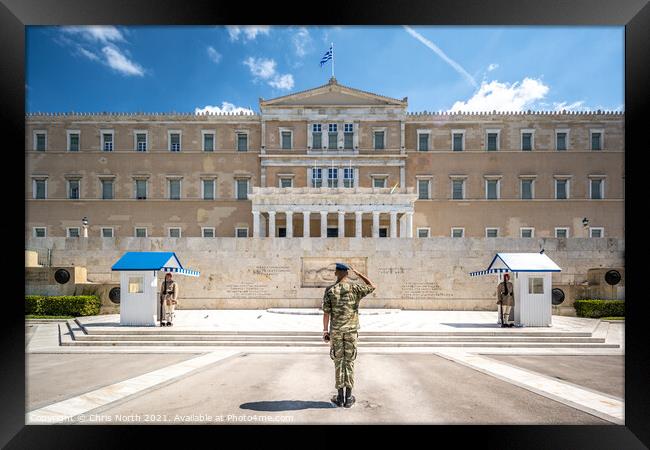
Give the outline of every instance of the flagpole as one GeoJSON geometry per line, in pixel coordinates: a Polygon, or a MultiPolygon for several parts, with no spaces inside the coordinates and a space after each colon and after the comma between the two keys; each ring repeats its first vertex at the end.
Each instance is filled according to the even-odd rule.
{"type": "Polygon", "coordinates": [[[331,43],[332,53],[332,78],[334,78],[334,51],[333,42],[331,43]]]}

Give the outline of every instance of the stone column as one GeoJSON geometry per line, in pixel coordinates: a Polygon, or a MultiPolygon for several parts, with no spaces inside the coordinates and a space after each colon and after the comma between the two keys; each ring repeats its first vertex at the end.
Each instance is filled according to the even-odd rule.
{"type": "Polygon", "coordinates": [[[345,237],[345,211],[338,211],[338,237],[345,237]]]}
{"type": "Polygon", "coordinates": [[[399,237],[402,238],[406,238],[406,218],[405,213],[402,213],[402,215],[399,221],[400,227],[399,237]]]}
{"type": "Polygon", "coordinates": [[[310,211],[303,211],[303,237],[310,237],[310,211]]]}
{"type": "Polygon", "coordinates": [[[405,172],[405,168],[406,167],[402,166],[400,168],[400,186],[399,184],[400,189],[401,190],[397,192],[406,192],[405,187],[406,189],[405,172]]]}
{"type": "Polygon", "coordinates": [[[321,224],[320,237],[325,238],[327,237],[327,218],[328,212],[326,211],[320,211],[321,219],[321,224]]]}
{"type": "Polygon", "coordinates": [[[260,237],[260,212],[258,211],[252,211],[254,217],[253,220],[253,237],[260,237]]]}
{"type": "Polygon", "coordinates": [[[276,212],[274,211],[268,211],[269,219],[269,231],[268,236],[274,238],[275,236],[275,218],[276,212]]]}
{"type": "Polygon", "coordinates": [[[396,238],[397,236],[397,211],[391,211],[390,214],[390,237],[392,238],[396,238]]]}
{"type": "Polygon", "coordinates": [[[376,238],[379,237],[379,216],[380,212],[378,211],[373,211],[372,214],[373,221],[372,224],[372,237],[376,238]]]}
{"type": "Polygon", "coordinates": [[[406,237],[408,238],[412,238],[413,236],[413,212],[407,212],[406,215],[406,237]]]}
{"type": "Polygon", "coordinates": [[[288,238],[292,238],[293,236],[293,212],[291,211],[287,211],[285,212],[286,220],[286,237],[288,238]]]}
{"type": "Polygon", "coordinates": [[[362,217],[363,213],[360,211],[355,211],[355,237],[357,238],[361,238],[362,236],[362,217]]]}

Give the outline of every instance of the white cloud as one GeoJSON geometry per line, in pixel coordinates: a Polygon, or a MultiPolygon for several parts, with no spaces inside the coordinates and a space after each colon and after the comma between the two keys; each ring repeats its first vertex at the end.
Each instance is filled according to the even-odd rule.
{"type": "Polygon", "coordinates": [[[211,46],[208,46],[207,51],[209,57],[213,62],[218,63],[219,63],[222,58],[222,55],[215,49],[211,46]]]}
{"type": "Polygon", "coordinates": [[[488,66],[487,71],[490,72],[498,68],[500,64],[492,63],[488,66]]]}
{"type": "Polygon", "coordinates": [[[276,71],[276,62],[272,59],[268,59],[248,57],[243,63],[248,66],[252,74],[256,77],[264,79],[268,79],[275,75],[276,71]]]}
{"type": "Polygon", "coordinates": [[[93,61],[97,61],[101,58],[94,53],[88,50],[81,46],[78,46],[78,53],[93,61]]]}
{"type": "Polygon", "coordinates": [[[115,26],[71,26],[67,27],[63,27],[62,31],[67,33],[78,34],[88,41],[100,42],[105,44],[111,42],[124,42],[125,40],[122,33],[115,26]]]}
{"type": "Polygon", "coordinates": [[[253,40],[260,34],[268,35],[270,31],[270,26],[226,26],[230,37],[230,41],[237,41],[241,35],[243,41],[253,40]]]}
{"type": "Polygon", "coordinates": [[[122,74],[126,75],[143,76],[144,74],[144,69],[138,64],[130,59],[122,53],[120,51],[117,47],[111,46],[104,46],[102,50],[105,57],[105,61],[107,65],[122,74]]]}
{"type": "Polygon", "coordinates": [[[586,110],[590,109],[584,105],[585,101],[576,101],[569,104],[565,101],[563,102],[553,102],[553,109],[556,111],[561,111],[565,110],[567,111],[586,110]]]}
{"type": "Polygon", "coordinates": [[[312,39],[308,31],[305,27],[301,27],[292,37],[292,40],[297,56],[304,57],[311,49],[311,45],[312,39]]]}
{"type": "Polygon", "coordinates": [[[288,90],[292,89],[294,86],[294,80],[292,74],[287,74],[283,75],[276,75],[273,80],[271,80],[268,84],[275,88],[279,89],[288,90]]]}
{"type": "Polygon", "coordinates": [[[203,108],[195,107],[195,114],[216,114],[231,113],[237,114],[241,113],[246,114],[254,114],[253,110],[249,108],[239,107],[229,102],[223,101],[220,108],[219,106],[207,105],[203,108]]]}
{"type": "Polygon", "coordinates": [[[410,27],[408,26],[403,26],[409,34],[433,51],[446,62],[455,70],[469,81],[474,87],[478,87],[476,80],[459,64],[450,58],[438,47],[432,42],[410,27]]]}
{"type": "Polygon", "coordinates": [[[521,111],[532,108],[536,101],[540,100],[545,97],[549,90],[549,87],[539,80],[526,77],[522,82],[508,83],[501,83],[495,80],[488,83],[483,81],[479,89],[471,98],[466,101],[456,101],[450,111],[521,111]]]}

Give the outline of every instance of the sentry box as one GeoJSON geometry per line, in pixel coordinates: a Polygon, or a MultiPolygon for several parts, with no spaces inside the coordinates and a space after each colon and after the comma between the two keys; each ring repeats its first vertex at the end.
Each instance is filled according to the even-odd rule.
{"type": "Polygon", "coordinates": [[[510,273],[510,280],[513,284],[514,298],[514,311],[515,325],[537,327],[552,326],[552,272],[561,272],[561,268],[547,256],[542,253],[497,253],[486,270],[471,272],[469,276],[477,276],[497,273],[498,283],[502,282],[504,273],[510,273]]]}
{"type": "Polygon", "coordinates": [[[111,270],[120,272],[120,325],[135,326],[155,326],[159,312],[158,273],[160,271],[189,276],[198,277],[200,272],[183,268],[178,258],[174,252],[127,252],[112,266],[111,270]]]}

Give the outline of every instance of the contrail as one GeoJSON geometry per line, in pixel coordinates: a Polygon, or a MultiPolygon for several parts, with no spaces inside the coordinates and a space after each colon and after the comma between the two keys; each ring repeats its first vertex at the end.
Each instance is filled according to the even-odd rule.
{"type": "Polygon", "coordinates": [[[479,86],[478,85],[474,78],[464,69],[457,63],[447,56],[440,48],[410,27],[408,26],[403,26],[409,34],[421,42],[426,46],[432,50],[460,74],[466,78],[475,88],[479,86]]]}

